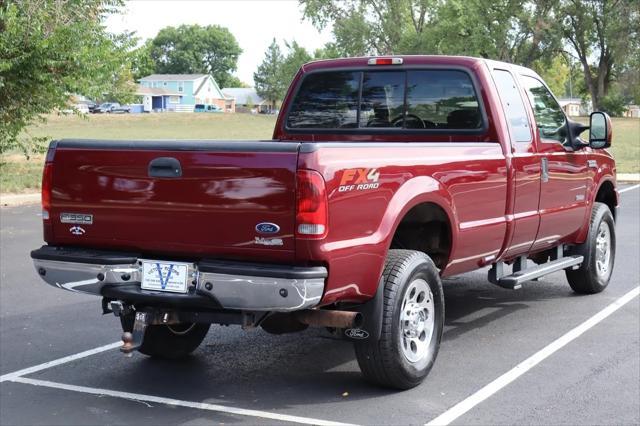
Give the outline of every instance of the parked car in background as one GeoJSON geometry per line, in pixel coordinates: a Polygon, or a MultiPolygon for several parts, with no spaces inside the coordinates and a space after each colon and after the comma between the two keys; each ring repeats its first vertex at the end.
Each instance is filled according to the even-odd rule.
{"type": "Polygon", "coordinates": [[[127,105],[120,105],[116,107],[113,107],[110,112],[113,113],[131,113],[131,106],[127,105]]]}
{"type": "Polygon", "coordinates": [[[118,103],[113,103],[107,102],[109,103],[104,103],[95,108],[93,112],[96,113],[111,113],[116,108],[120,108],[120,104],[118,103]]]}
{"type": "Polygon", "coordinates": [[[80,103],[73,106],[79,113],[83,114],[87,114],[90,112],[89,107],[86,103],[80,103]]]}
{"type": "Polygon", "coordinates": [[[72,114],[76,113],[85,114],[89,113],[89,109],[87,105],[84,103],[79,103],[75,104],[69,105],[69,107],[65,109],[60,110],[60,113],[65,114],[72,114]]]}
{"type": "Polygon", "coordinates": [[[216,105],[200,104],[196,104],[194,108],[194,112],[205,112],[218,113],[222,113],[223,111],[221,108],[216,105]]]}

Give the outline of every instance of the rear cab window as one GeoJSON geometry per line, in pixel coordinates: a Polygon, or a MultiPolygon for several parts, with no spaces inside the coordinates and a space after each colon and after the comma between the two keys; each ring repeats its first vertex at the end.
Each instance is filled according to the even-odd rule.
{"type": "Polygon", "coordinates": [[[322,71],[306,75],[299,86],[286,119],[286,127],[290,130],[320,130],[349,131],[388,130],[392,131],[443,130],[477,131],[483,129],[485,124],[476,90],[469,74],[460,70],[436,69],[412,70],[322,71]]]}

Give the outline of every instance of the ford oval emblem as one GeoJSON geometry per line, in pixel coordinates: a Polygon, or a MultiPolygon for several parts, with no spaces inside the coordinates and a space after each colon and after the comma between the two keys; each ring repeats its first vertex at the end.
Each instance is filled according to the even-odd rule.
{"type": "Polygon", "coordinates": [[[345,331],[345,335],[350,338],[355,339],[366,339],[369,337],[369,333],[366,331],[362,329],[346,329],[345,331]]]}
{"type": "Polygon", "coordinates": [[[265,234],[275,234],[279,232],[280,231],[280,227],[276,224],[267,222],[263,222],[256,225],[255,229],[258,233],[265,234]]]}

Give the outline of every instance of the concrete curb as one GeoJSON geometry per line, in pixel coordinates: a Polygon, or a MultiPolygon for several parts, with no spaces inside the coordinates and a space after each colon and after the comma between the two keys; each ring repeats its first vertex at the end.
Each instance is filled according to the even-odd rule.
{"type": "Polygon", "coordinates": [[[635,182],[640,182],[640,173],[621,173],[617,174],[617,182],[621,183],[628,182],[632,182],[637,183],[635,182]]]}
{"type": "Polygon", "coordinates": [[[0,206],[15,206],[22,205],[39,203],[41,198],[40,191],[35,193],[15,194],[0,194],[0,206]]]}

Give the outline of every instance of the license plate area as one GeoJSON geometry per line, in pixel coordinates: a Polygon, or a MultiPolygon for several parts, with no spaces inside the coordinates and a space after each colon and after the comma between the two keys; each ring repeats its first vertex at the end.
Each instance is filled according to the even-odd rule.
{"type": "Polygon", "coordinates": [[[172,262],[149,260],[141,260],[142,264],[141,277],[141,288],[147,290],[178,293],[187,293],[188,289],[188,284],[190,280],[190,273],[194,266],[189,263],[172,262]]]}

